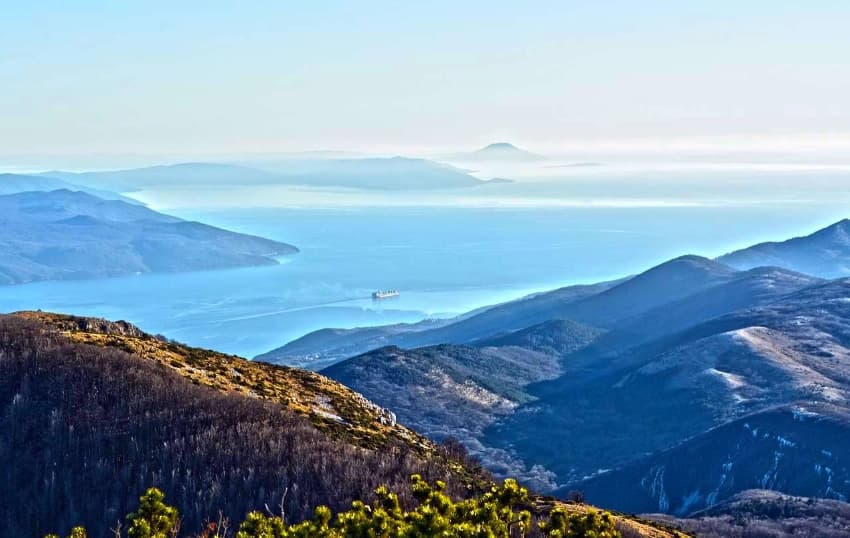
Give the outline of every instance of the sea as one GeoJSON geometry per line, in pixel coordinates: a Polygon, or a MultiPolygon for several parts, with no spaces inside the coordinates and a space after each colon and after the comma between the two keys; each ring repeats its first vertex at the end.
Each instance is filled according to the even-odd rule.
{"type": "Polygon", "coordinates": [[[0,287],[0,311],[38,309],[127,320],[147,331],[195,345],[251,358],[322,327],[348,328],[454,316],[471,310],[571,284],[597,282],[635,274],[678,255],[695,254],[713,257],[758,242],[806,234],[850,215],[850,171],[813,169],[751,170],[673,170],[636,171],[575,171],[569,176],[488,187],[477,193],[386,194],[283,187],[219,187],[201,192],[172,188],[134,194],[157,210],[241,232],[264,236],[296,245],[301,253],[279,259],[276,265],[229,270],[171,274],[144,274],[97,280],[55,281],[0,287]],[[370,298],[373,290],[398,289],[401,296],[377,301],[370,298]]]}

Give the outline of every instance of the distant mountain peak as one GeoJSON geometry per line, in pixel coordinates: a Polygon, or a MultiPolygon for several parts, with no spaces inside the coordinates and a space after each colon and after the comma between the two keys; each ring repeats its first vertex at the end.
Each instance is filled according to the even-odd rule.
{"type": "Polygon", "coordinates": [[[497,143],[492,143],[486,146],[478,151],[489,151],[496,150],[503,151],[507,150],[514,151],[523,151],[518,148],[512,144],[507,142],[495,142],[497,143]]]}
{"type": "Polygon", "coordinates": [[[826,235],[835,236],[836,234],[845,236],[850,234],[850,219],[843,219],[835,223],[813,233],[810,237],[821,237],[826,235]]]}
{"type": "Polygon", "coordinates": [[[531,153],[519,148],[511,143],[505,142],[495,142],[497,143],[492,143],[476,151],[477,154],[488,154],[492,153],[522,155],[531,155],[531,153]]]}
{"type": "Polygon", "coordinates": [[[782,267],[798,272],[826,278],[836,278],[850,276],[850,219],[843,219],[808,235],[797,237],[783,241],[762,243],[721,256],[718,260],[739,269],[748,269],[759,266],[775,266],[782,267]]]}
{"type": "Polygon", "coordinates": [[[507,142],[494,142],[470,154],[470,157],[477,159],[508,160],[542,160],[544,157],[525,150],[507,142]]]}
{"type": "Polygon", "coordinates": [[[722,263],[702,256],[689,254],[680,256],[662,263],[649,269],[641,274],[645,275],[659,273],[690,271],[691,272],[696,271],[702,273],[723,276],[730,275],[736,272],[736,270],[722,263]]]}

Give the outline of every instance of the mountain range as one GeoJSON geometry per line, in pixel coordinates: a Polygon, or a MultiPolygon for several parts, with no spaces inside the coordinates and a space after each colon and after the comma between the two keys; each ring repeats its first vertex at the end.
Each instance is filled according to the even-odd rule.
{"type": "MultiPolygon", "coordinates": [[[[240,522],[250,510],[274,510],[290,523],[309,519],[319,504],[336,511],[349,508],[353,502],[375,502],[379,485],[398,492],[400,506],[410,507],[419,493],[409,480],[414,472],[458,500],[489,492],[494,480],[455,444],[438,445],[399,423],[393,413],[340,384],[313,372],[261,363],[188,346],[148,334],[128,323],[40,312],[21,312],[0,317],[0,427],[4,433],[0,449],[0,523],[7,536],[42,536],[57,529],[65,536],[72,526],[84,525],[92,537],[112,535],[111,528],[136,506],[136,494],[154,486],[180,508],[180,536],[227,532],[227,522],[240,522]]],[[[667,538],[682,536],[666,525],[614,514],[613,521],[628,537],[667,538]]],[[[565,503],[535,495],[529,508],[534,518],[560,506],[575,514],[592,514],[593,506],[565,503]]]]}
{"type": "Polygon", "coordinates": [[[83,185],[91,188],[127,192],[162,187],[276,185],[299,185],[315,187],[337,187],[372,190],[424,190],[466,188],[486,185],[489,181],[483,181],[460,169],[452,166],[418,158],[394,157],[390,158],[310,159],[290,159],[244,164],[212,163],[183,163],[124,170],[72,173],[59,171],[45,172],[43,176],[83,185]]]}
{"type": "Polygon", "coordinates": [[[63,189],[65,190],[86,192],[100,198],[110,200],[120,200],[130,204],[141,205],[141,203],[133,199],[111,191],[91,188],[68,182],[58,178],[36,175],[0,173],[0,195],[14,194],[23,192],[38,191],[46,192],[63,189]]]}
{"type": "Polygon", "coordinates": [[[774,490],[793,495],[844,500],[850,496],[850,368],[850,279],[827,280],[795,271],[800,251],[819,257],[819,274],[828,276],[841,271],[843,222],[789,243],[771,261],[788,263],[793,268],[727,265],[728,256],[717,260],[685,255],[618,282],[568,287],[480,310],[454,320],[310,335],[264,357],[284,357],[296,350],[327,365],[321,372],[351,386],[378,404],[397,409],[404,422],[439,440],[455,431],[470,450],[497,475],[516,475],[535,487],[561,495],[581,489],[589,501],[628,512],[661,512],[685,516],[729,500],[748,489],[774,490]],[[359,355],[339,360],[356,349],[359,355]]]}
{"type": "Polygon", "coordinates": [[[276,362],[322,365],[385,345],[412,347],[442,343],[471,343],[555,319],[568,319],[607,329],[621,329],[609,338],[623,337],[630,342],[635,338],[648,338],[653,331],[666,330],[672,325],[692,323],[707,316],[727,312],[741,305],[747,305],[763,296],[767,300],[779,291],[795,289],[819,279],[785,270],[758,268],[751,271],[739,271],[715,261],[697,256],[683,256],[655,267],[637,276],[618,281],[567,287],[534,295],[496,306],[446,322],[344,330],[325,330],[312,333],[256,358],[276,362]],[[685,297],[703,292],[695,301],[677,302],[685,297]]]}
{"type": "Polygon", "coordinates": [[[138,273],[191,271],[274,264],[276,256],[295,254],[298,250],[290,245],[254,236],[237,233],[159,213],[139,204],[132,204],[116,199],[104,199],[85,192],[62,189],[47,192],[32,191],[0,196],[0,284],[16,284],[34,281],[104,277],[138,273]]]}
{"type": "Polygon", "coordinates": [[[850,275],[850,220],[846,219],[806,236],[793,238],[785,241],[763,243],[727,254],[719,258],[720,261],[736,268],[744,269],[759,266],[773,265],[827,278],[836,278],[850,275]]]}
{"type": "MultiPolygon", "coordinates": [[[[827,279],[778,266],[737,266],[690,254],[670,260],[634,276],[593,285],[570,286],[471,312],[454,319],[344,331],[323,330],[289,345],[281,358],[296,350],[323,367],[319,373],[194,348],[148,334],[127,323],[38,312],[0,316],[0,418],[6,437],[0,448],[4,484],[16,485],[0,491],[0,521],[16,535],[38,535],[48,520],[64,528],[81,521],[104,535],[103,523],[129,510],[134,493],[151,484],[162,488],[183,507],[186,524],[198,529],[219,509],[230,518],[283,497],[285,514],[303,520],[320,501],[338,510],[384,483],[411,497],[405,478],[414,472],[445,481],[450,495],[461,498],[487,489],[492,477],[515,476],[537,491],[647,516],[641,521],[616,516],[632,536],[672,536],[671,530],[647,524],[647,518],[709,536],[744,535],[743,521],[778,534],[797,524],[814,536],[839,536],[846,529],[850,476],[850,279],[827,279]],[[64,471],[50,475],[53,464],[64,471]]],[[[149,231],[192,223],[117,200],[104,200],[85,193],[62,190],[0,196],[2,218],[38,227],[70,226],[149,231]]],[[[840,245],[843,222],[784,246],[773,261],[794,260],[797,251],[819,254],[821,276],[843,263],[835,245],[840,245]]],[[[26,235],[22,225],[10,237],[26,235]]]]}
{"type": "MultiPolygon", "coordinates": [[[[127,323],[38,312],[0,316],[0,426],[7,435],[0,447],[5,489],[0,491],[0,523],[14,535],[43,535],[45,520],[64,528],[83,520],[100,536],[108,529],[96,526],[129,511],[138,492],[150,485],[164,488],[183,508],[187,524],[199,529],[217,509],[233,517],[284,496],[286,513],[303,520],[320,501],[338,511],[385,483],[411,497],[406,479],[413,472],[444,482],[456,499],[487,490],[494,477],[516,477],[536,491],[562,498],[581,496],[591,503],[713,536],[742,535],[742,522],[778,535],[797,524],[815,536],[840,536],[848,527],[850,485],[850,297],[850,221],[841,221],[807,236],[749,247],[714,259],[685,255],[619,280],[567,287],[476,310],[455,318],[379,327],[319,330],[251,360],[186,346],[145,332],[127,323]],[[101,491],[88,486],[119,478],[101,491]]],[[[132,190],[198,176],[228,184],[246,170],[234,165],[184,165],[95,175],[0,175],[0,266],[0,284],[49,279],[87,278],[156,271],[189,271],[276,263],[275,257],[298,252],[292,245],[227,231],[160,213],[100,187],[132,190]]],[[[392,188],[384,180],[422,163],[358,160],[359,173],[345,163],[357,188],[392,188]]],[[[665,529],[617,516],[639,536],[671,536],[665,529]]],[[[279,182],[280,171],[254,169],[244,182],[279,182]]],[[[321,185],[322,171],[312,168],[313,185],[321,185]]]]}
{"type": "MultiPolygon", "coordinates": [[[[736,306],[746,306],[750,299],[746,293],[765,293],[764,287],[776,284],[793,288],[796,280],[812,283],[819,278],[834,278],[848,274],[850,266],[850,221],[843,220],[811,234],[783,242],[759,244],[724,255],[713,261],[697,256],[684,256],[663,264],[643,274],[618,281],[579,286],[570,286],[483,309],[454,319],[414,324],[344,330],[326,329],[312,333],[258,356],[262,360],[302,364],[318,368],[332,362],[385,345],[413,347],[443,343],[464,343],[525,327],[551,319],[571,319],[607,326],[611,315],[630,316],[619,305],[631,303],[626,309],[645,309],[653,304],[664,304],[666,309],[655,313],[656,323],[686,323],[703,314],[703,305],[718,313],[736,306]],[[721,282],[737,272],[751,270],[746,280],[733,279],[741,289],[733,286],[710,290],[696,311],[680,311],[693,303],[681,303],[676,311],[670,311],[671,292],[687,295],[700,286],[721,282]],[[771,271],[766,266],[785,269],[783,281],[778,283],[762,278],[771,271]],[[674,278],[676,286],[666,290],[670,278],[674,278]],[[608,293],[599,295],[611,287],[617,288],[608,293]]],[[[648,320],[635,317],[633,332],[646,332],[648,320]]]]}
{"type": "Polygon", "coordinates": [[[552,319],[563,318],[563,309],[572,302],[607,289],[616,283],[611,282],[587,286],[570,286],[549,292],[538,294],[477,311],[448,320],[427,320],[419,323],[349,329],[324,329],[310,333],[280,347],[255,357],[259,360],[298,365],[317,369],[357,354],[388,345],[395,345],[407,348],[445,343],[468,343],[517,330],[552,319]]]}

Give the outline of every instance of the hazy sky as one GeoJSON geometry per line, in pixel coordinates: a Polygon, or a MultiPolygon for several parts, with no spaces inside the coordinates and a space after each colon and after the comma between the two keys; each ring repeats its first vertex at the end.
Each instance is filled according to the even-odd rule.
{"type": "Polygon", "coordinates": [[[850,0],[695,0],[450,2],[214,1],[32,1],[0,0],[0,151],[1,155],[68,153],[161,153],[283,151],[327,148],[388,151],[435,151],[471,148],[494,140],[509,140],[536,150],[598,145],[721,145],[786,148],[805,145],[850,149],[850,0]]]}

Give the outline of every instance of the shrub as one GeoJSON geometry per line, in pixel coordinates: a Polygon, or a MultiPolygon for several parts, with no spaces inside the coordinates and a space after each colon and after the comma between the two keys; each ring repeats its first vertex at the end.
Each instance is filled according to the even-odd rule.
{"type": "MultiPolygon", "coordinates": [[[[592,510],[572,513],[564,507],[555,507],[536,529],[532,526],[531,501],[527,490],[510,478],[501,485],[495,485],[481,496],[455,502],[446,493],[446,485],[441,480],[432,485],[416,474],[411,477],[413,495],[418,503],[412,510],[404,510],[398,495],[385,486],[375,490],[375,501],[370,504],[354,500],[350,509],[334,514],[325,506],[317,507],[312,519],[290,525],[285,522],[283,516],[269,515],[255,511],[248,514],[236,533],[236,538],[423,538],[439,536],[449,538],[525,538],[536,532],[548,538],[621,538],[610,513],[592,510]]],[[[178,535],[178,511],[167,504],[161,491],[151,487],[140,499],[139,509],[127,516],[129,538],[172,538],[178,535]]],[[[69,538],[86,538],[85,531],[76,527],[69,538]]],[[[58,538],[55,534],[45,538],[58,538]]]]}
{"type": "Polygon", "coordinates": [[[127,516],[129,538],[168,538],[177,536],[178,526],[178,513],[176,509],[164,503],[165,496],[161,491],[155,488],[149,488],[140,499],[139,509],[127,516]]]}

